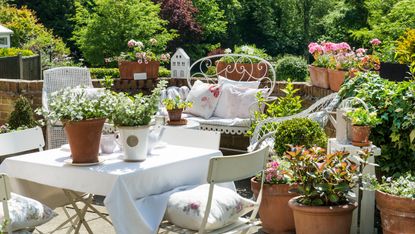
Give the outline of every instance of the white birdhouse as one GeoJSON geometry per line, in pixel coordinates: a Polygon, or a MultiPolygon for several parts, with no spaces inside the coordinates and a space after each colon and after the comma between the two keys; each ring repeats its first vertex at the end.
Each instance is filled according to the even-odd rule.
{"type": "Polygon", "coordinates": [[[190,58],[187,54],[182,48],[178,48],[177,50],[171,58],[171,77],[174,78],[179,78],[186,79],[191,76],[190,75],[190,58]]]}
{"type": "Polygon", "coordinates": [[[10,48],[11,44],[10,39],[10,37],[13,33],[13,31],[1,25],[0,26],[0,48],[10,48]]]}

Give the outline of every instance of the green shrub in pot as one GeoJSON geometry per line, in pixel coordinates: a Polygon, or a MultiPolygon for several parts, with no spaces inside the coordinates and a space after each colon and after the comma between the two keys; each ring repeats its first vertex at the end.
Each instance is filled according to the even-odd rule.
{"type": "Polygon", "coordinates": [[[276,76],[277,80],[286,80],[290,79],[293,81],[305,81],[308,75],[308,67],[307,63],[305,59],[299,56],[290,55],[286,55],[277,61],[276,66],[276,76]]]}
{"type": "Polygon", "coordinates": [[[282,155],[285,151],[289,150],[289,145],[302,145],[308,148],[314,146],[326,147],[327,143],[327,137],[323,129],[319,125],[318,123],[308,118],[292,118],[294,119],[287,120],[279,124],[276,129],[275,139],[275,143],[274,147],[275,151],[278,155],[282,155]]]}

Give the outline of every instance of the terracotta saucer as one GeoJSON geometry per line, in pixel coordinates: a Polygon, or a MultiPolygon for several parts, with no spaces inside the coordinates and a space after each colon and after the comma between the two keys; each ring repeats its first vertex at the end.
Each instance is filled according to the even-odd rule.
{"type": "Polygon", "coordinates": [[[373,142],[369,141],[365,143],[360,142],[356,142],[352,141],[352,144],[353,146],[362,147],[370,146],[372,143],[373,142]]]}
{"type": "Polygon", "coordinates": [[[176,126],[185,125],[187,124],[187,120],[185,119],[181,119],[178,121],[173,121],[167,120],[167,124],[169,125],[176,126]]]}

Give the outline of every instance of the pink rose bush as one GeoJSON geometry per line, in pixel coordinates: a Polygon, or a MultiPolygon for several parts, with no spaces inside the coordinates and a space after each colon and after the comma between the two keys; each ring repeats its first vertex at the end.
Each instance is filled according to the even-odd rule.
{"type": "Polygon", "coordinates": [[[119,62],[124,61],[135,61],[139,63],[147,63],[151,61],[159,61],[163,63],[168,63],[170,60],[170,55],[167,53],[163,53],[165,47],[160,45],[156,38],[150,38],[147,43],[146,43],[132,39],[127,42],[127,46],[129,50],[128,52],[122,52],[119,57],[113,58],[105,58],[105,62],[107,63],[111,62],[115,60],[119,62]]]}

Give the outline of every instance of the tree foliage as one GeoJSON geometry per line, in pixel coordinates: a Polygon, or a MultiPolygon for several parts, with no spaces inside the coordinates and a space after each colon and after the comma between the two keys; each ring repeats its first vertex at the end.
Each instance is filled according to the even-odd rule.
{"type": "Polygon", "coordinates": [[[122,52],[127,50],[127,44],[128,40],[133,39],[147,41],[151,38],[155,38],[160,45],[165,45],[177,35],[171,30],[166,30],[167,21],[161,19],[159,15],[160,11],[160,6],[149,0],[95,0],[93,8],[84,1],[78,1],[75,3],[76,9],[76,14],[74,18],[76,24],[73,38],[87,62],[94,66],[104,64],[104,58],[116,56],[122,52]]]}

